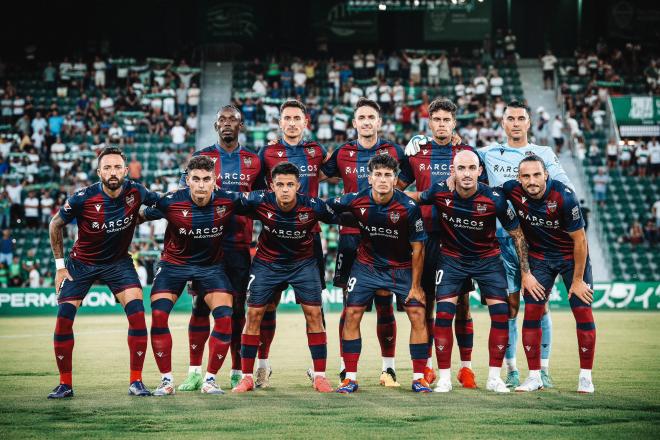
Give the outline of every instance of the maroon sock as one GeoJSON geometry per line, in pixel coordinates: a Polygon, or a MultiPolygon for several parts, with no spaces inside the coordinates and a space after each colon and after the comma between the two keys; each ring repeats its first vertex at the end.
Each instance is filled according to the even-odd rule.
{"type": "Polygon", "coordinates": [[[374,301],[376,306],[377,320],[377,335],[381,350],[381,357],[395,357],[396,343],[396,336],[397,330],[391,296],[384,297],[382,296],[376,296],[374,301]]]}
{"type": "Polygon", "coordinates": [[[189,348],[190,366],[201,366],[203,361],[204,351],[204,347],[210,335],[210,317],[206,314],[199,316],[191,313],[188,329],[189,348]]]}
{"type": "Polygon", "coordinates": [[[212,374],[216,374],[220,370],[228,352],[231,340],[231,330],[232,324],[231,322],[232,308],[228,306],[220,306],[215,308],[212,312],[214,319],[214,327],[209,339],[209,355],[207,371],[212,374]]]}
{"type": "Polygon", "coordinates": [[[451,365],[451,354],[453,346],[453,339],[452,322],[456,312],[456,305],[450,302],[444,301],[439,301],[436,307],[436,317],[434,329],[434,340],[436,351],[437,364],[439,369],[448,369],[451,365]]]}
{"type": "Polygon", "coordinates": [[[327,354],[327,339],[326,332],[320,332],[318,333],[307,333],[308,344],[311,355],[312,356],[314,372],[325,372],[326,368],[327,354]]]}
{"type": "Polygon", "coordinates": [[[508,342],[508,329],[509,307],[507,303],[498,303],[488,306],[491,320],[491,326],[489,336],[489,366],[494,367],[501,367],[505,355],[508,342]]]}
{"type": "Polygon", "coordinates": [[[541,325],[541,319],[544,313],[545,305],[542,303],[534,303],[526,299],[522,332],[522,337],[523,347],[527,358],[529,370],[541,370],[541,355],[540,350],[542,334],[541,325]]]}
{"type": "Polygon", "coordinates": [[[74,343],[73,325],[77,309],[72,303],[59,303],[54,334],[54,351],[56,359],[56,363],[60,374],[60,383],[72,386],[72,354],[74,343]]]}
{"type": "Polygon", "coordinates": [[[255,359],[257,354],[258,348],[260,341],[259,335],[253,335],[243,334],[241,340],[242,344],[241,349],[241,369],[243,374],[253,374],[254,368],[255,359]]]}
{"type": "Polygon", "coordinates": [[[168,324],[169,315],[174,305],[170,299],[162,298],[153,302],[152,306],[151,343],[155,358],[158,368],[161,373],[167,373],[171,372],[171,362],[172,340],[168,324]]]}
{"type": "Polygon", "coordinates": [[[142,381],[142,373],[145,357],[147,347],[148,337],[145,318],[144,307],[142,299],[134,299],[126,304],[125,311],[129,325],[127,337],[130,357],[130,377],[129,379],[131,383],[138,380],[142,381]]]}
{"type": "Polygon", "coordinates": [[[258,355],[259,359],[268,359],[270,347],[274,338],[276,327],[276,310],[271,311],[266,311],[263,317],[260,327],[260,344],[258,350],[258,355]]]}
{"type": "Polygon", "coordinates": [[[576,320],[576,328],[580,361],[580,368],[585,369],[592,369],[595,354],[596,334],[596,330],[591,306],[574,299],[571,303],[572,311],[576,320]]]}

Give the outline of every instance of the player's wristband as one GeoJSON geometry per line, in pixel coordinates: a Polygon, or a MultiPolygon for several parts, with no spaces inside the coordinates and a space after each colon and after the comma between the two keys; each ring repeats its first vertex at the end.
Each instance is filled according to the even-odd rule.
{"type": "Polygon", "coordinates": [[[62,258],[57,258],[59,259],[55,259],[55,262],[56,270],[64,269],[65,267],[65,260],[62,258]]]}

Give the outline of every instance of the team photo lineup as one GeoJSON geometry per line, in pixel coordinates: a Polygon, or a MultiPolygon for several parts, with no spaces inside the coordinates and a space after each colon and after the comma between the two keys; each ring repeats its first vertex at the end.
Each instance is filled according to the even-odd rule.
{"type": "Polygon", "coordinates": [[[660,135],[660,3],[655,0],[199,0],[117,1],[105,4],[68,0],[6,3],[0,67],[0,431],[7,439],[195,439],[213,437],[263,439],[586,439],[656,438],[660,428],[660,135]]]}
{"type": "Polygon", "coordinates": [[[291,286],[303,311],[312,366],[307,373],[315,391],[348,394],[358,391],[357,368],[362,346],[360,323],[363,314],[375,304],[383,366],[380,384],[399,388],[394,361],[396,323],[392,298],[410,321],[409,349],[413,369],[412,392],[451,392],[451,356],[455,331],[462,362],[456,379],[465,388],[477,388],[471,365],[472,327],[467,297],[475,280],[490,317],[488,377],[484,388],[495,393],[532,392],[553,386],[548,367],[552,334],[547,301],[557,275],[564,279],[576,325],[579,365],[577,393],[594,393],[592,370],[597,336],[592,312],[593,286],[587,243],[578,198],[552,149],[527,142],[531,111],[519,101],[508,102],[501,120],[508,142],[478,149],[462,144],[456,132],[456,107],[451,100],[439,98],[429,104],[429,127],[433,137],[415,135],[405,148],[380,137],[381,116],[379,103],[360,97],[355,107],[352,123],[358,135],[329,154],[321,144],[303,138],[308,116],[304,104],[292,98],[280,106],[281,138],[256,152],[237,143],[243,124],[241,110],[230,104],[219,109],[214,125],[218,143],[193,153],[177,190],[160,195],[129,179],[126,158],[119,147],[108,146],[98,154],[98,182],[73,194],[50,221],[50,237],[57,270],[54,280],[59,302],[53,346],[61,383],[48,395],[48,399],[73,398],[72,357],[74,342],[73,324],[77,311],[95,279],[108,285],[127,315],[130,359],[129,395],[138,396],[175,395],[169,315],[188,283],[194,297],[189,329],[190,371],[178,390],[224,395],[215,378],[231,350],[231,381],[233,394],[268,388],[272,371],[266,354],[274,334],[274,313],[283,290],[291,286]],[[339,386],[333,387],[326,373],[327,337],[322,303],[325,275],[318,222],[342,225],[334,284],[344,288],[344,304],[339,327],[341,367],[339,386]],[[167,218],[164,247],[151,290],[151,329],[147,330],[141,285],[127,250],[138,223],[167,218]],[[521,339],[530,372],[523,382],[516,366],[517,319],[521,297],[525,299],[521,339]],[[149,340],[162,381],[152,392],[143,384],[142,371],[149,340]],[[326,200],[317,197],[320,180],[343,179],[345,195],[326,200]],[[67,259],[64,254],[62,229],[76,218],[79,235],[67,259]],[[255,256],[251,260],[249,250],[253,220],[262,223],[255,256]],[[202,377],[203,348],[208,339],[206,371],[202,377]],[[506,381],[500,376],[503,362],[507,365],[506,381]],[[417,191],[405,191],[414,182],[417,191]]]}

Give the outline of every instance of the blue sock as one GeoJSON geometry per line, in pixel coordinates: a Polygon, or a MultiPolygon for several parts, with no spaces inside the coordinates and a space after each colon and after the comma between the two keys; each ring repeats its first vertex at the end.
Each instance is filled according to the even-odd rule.
{"type": "Polygon", "coordinates": [[[542,316],[541,322],[542,335],[541,344],[541,352],[542,368],[543,366],[543,360],[549,359],[551,349],[552,339],[552,322],[549,311],[542,316]]]}
{"type": "Polygon", "coordinates": [[[516,351],[518,335],[517,322],[517,318],[508,319],[509,339],[508,344],[505,355],[505,359],[514,359],[516,356],[516,351]]]}

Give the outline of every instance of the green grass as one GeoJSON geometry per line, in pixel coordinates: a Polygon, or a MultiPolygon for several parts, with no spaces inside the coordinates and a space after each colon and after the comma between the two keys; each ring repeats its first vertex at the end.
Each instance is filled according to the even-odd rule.
{"type": "MultiPolygon", "coordinates": [[[[578,360],[574,321],[570,312],[553,312],[554,340],[551,369],[556,389],[528,394],[495,395],[486,391],[488,314],[481,312],[475,314],[475,347],[473,361],[480,390],[456,389],[447,395],[416,395],[409,390],[411,370],[407,344],[408,326],[404,314],[396,314],[399,325],[397,363],[401,389],[383,389],[377,383],[380,370],[379,350],[375,335],[375,314],[367,314],[363,323],[363,353],[359,367],[360,390],[355,396],[320,395],[313,391],[304,373],[311,362],[305,338],[302,314],[280,314],[270,360],[274,368],[271,388],[244,395],[205,396],[198,393],[182,393],[166,398],[131,398],[127,396],[128,356],[125,343],[126,325],[124,316],[80,316],[75,323],[74,378],[76,397],[67,401],[48,401],[45,396],[58,382],[52,347],[53,318],[0,318],[0,437],[5,438],[159,438],[244,437],[267,438],[486,438],[622,438],[657,438],[660,427],[659,321],[657,313],[597,312],[598,339],[594,376],[596,395],[577,395],[578,360]]],[[[174,375],[178,385],[187,373],[187,315],[173,315],[171,320],[174,342],[174,375]]],[[[330,357],[327,367],[334,383],[338,365],[337,314],[328,315],[330,357]]],[[[150,349],[145,368],[145,383],[154,388],[159,378],[150,349]]],[[[229,391],[228,364],[220,372],[221,386],[229,391]]],[[[526,361],[519,347],[521,374],[526,375],[526,361]]],[[[458,366],[458,353],[454,349],[454,366],[458,366]]]]}

